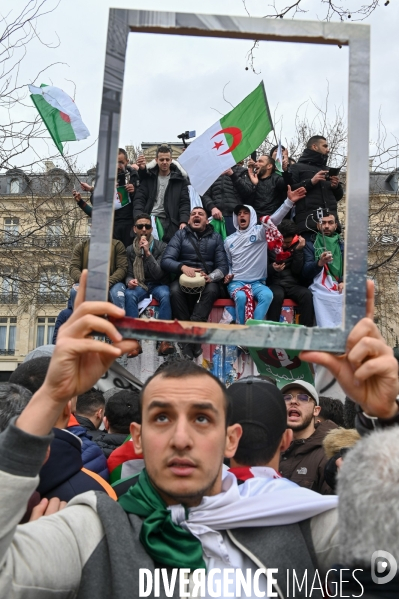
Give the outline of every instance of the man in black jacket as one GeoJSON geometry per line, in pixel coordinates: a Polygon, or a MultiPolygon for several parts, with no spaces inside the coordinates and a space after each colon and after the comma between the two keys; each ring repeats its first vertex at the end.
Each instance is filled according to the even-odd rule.
{"type": "MultiPolygon", "coordinates": [[[[125,297],[126,315],[137,319],[139,315],[139,303],[151,295],[159,302],[159,318],[163,320],[171,320],[172,316],[170,300],[169,277],[162,269],[160,265],[163,253],[167,247],[166,243],[153,238],[153,230],[150,215],[143,213],[136,217],[134,229],[135,237],[133,243],[126,249],[128,264],[127,276],[125,280],[126,288],[125,297]]],[[[174,346],[170,342],[164,341],[159,344],[158,355],[167,355],[175,352],[174,346]]],[[[128,357],[135,357],[142,352],[140,345],[137,351],[128,357]]]]}
{"type": "Polygon", "coordinates": [[[298,304],[300,325],[312,327],[314,319],[313,300],[311,291],[306,287],[301,284],[300,276],[303,266],[305,241],[303,238],[296,235],[296,226],[294,222],[289,220],[283,220],[278,229],[283,237],[283,241],[282,246],[284,251],[278,255],[278,262],[274,252],[269,251],[268,270],[268,275],[267,284],[273,293],[273,299],[268,311],[267,318],[272,321],[279,322],[283,302],[285,298],[291,299],[298,304]]]}
{"type": "Polygon", "coordinates": [[[105,431],[97,431],[93,433],[93,440],[102,450],[106,458],[118,447],[123,444],[130,433],[130,423],[139,421],[140,415],[139,392],[135,390],[123,390],[116,393],[109,398],[105,407],[104,420],[105,431]]]}
{"type": "Polygon", "coordinates": [[[243,201],[250,204],[256,211],[258,218],[273,214],[283,203],[287,196],[287,184],[284,179],[279,174],[275,172],[275,163],[274,159],[267,155],[263,155],[258,158],[257,162],[248,161],[248,177],[240,177],[232,169],[228,169],[225,173],[231,176],[234,185],[243,201]]]}
{"type": "MultiPolygon", "coordinates": [[[[233,211],[235,206],[242,203],[243,199],[240,194],[231,177],[223,173],[216,180],[208,190],[202,197],[202,203],[208,213],[215,219],[220,220],[223,218],[225,222],[226,230],[228,236],[236,232],[233,222],[233,211]]],[[[242,178],[247,176],[247,169],[238,164],[231,169],[237,178],[242,178]]],[[[247,181],[248,186],[251,182],[247,181]]]]}
{"type": "MultiPolygon", "coordinates": [[[[201,294],[186,294],[181,288],[178,277],[171,285],[171,300],[173,316],[179,320],[188,321],[188,320],[206,322],[211,311],[214,301],[220,296],[220,282],[228,272],[228,264],[222,238],[207,221],[207,215],[205,209],[197,207],[192,210],[187,227],[177,232],[168,245],[162,257],[161,266],[163,270],[179,276],[183,273],[189,277],[195,277],[198,271],[205,279],[206,283],[201,294]]],[[[197,344],[182,344],[181,349],[186,358],[192,359],[199,356],[202,352],[201,346],[197,344]]]]}
{"type": "Polygon", "coordinates": [[[141,179],[140,186],[136,193],[133,208],[134,221],[139,214],[146,213],[156,217],[158,224],[163,230],[162,240],[168,243],[177,230],[185,227],[188,221],[190,212],[190,200],[187,180],[176,166],[172,162],[171,148],[162,144],[157,150],[155,167],[148,169],[143,168],[138,172],[141,179]]]}
{"type": "Polygon", "coordinates": [[[328,171],[326,167],[329,151],[328,143],[323,136],[318,135],[310,138],[306,148],[296,164],[290,166],[294,189],[300,186],[304,186],[307,192],[306,196],[295,205],[295,221],[298,233],[305,233],[310,236],[311,231],[317,231],[317,223],[316,210],[320,208],[333,214],[338,220],[337,207],[337,202],[343,198],[343,188],[337,176],[328,176],[328,171]]]}

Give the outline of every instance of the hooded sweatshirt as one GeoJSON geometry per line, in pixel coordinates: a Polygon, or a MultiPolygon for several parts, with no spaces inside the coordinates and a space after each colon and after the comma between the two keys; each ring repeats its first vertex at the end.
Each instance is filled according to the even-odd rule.
{"type": "MultiPolygon", "coordinates": [[[[236,229],[236,232],[227,237],[224,244],[229,264],[229,274],[234,274],[234,280],[249,283],[261,280],[266,280],[267,276],[267,244],[264,225],[257,225],[257,216],[255,211],[250,205],[245,205],[250,212],[250,222],[248,227],[244,230],[239,229],[238,219],[237,215],[233,214],[233,223],[236,229]]],[[[275,225],[279,225],[294,205],[288,198],[274,214],[269,217],[275,225]]]]}

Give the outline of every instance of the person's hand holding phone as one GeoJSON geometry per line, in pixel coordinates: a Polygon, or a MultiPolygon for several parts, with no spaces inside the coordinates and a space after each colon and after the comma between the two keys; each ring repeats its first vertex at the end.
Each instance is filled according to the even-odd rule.
{"type": "Polygon", "coordinates": [[[331,252],[326,251],[321,254],[317,264],[319,265],[317,266],[323,267],[327,264],[332,262],[333,260],[333,258],[331,252]]]}
{"type": "Polygon", "coordinates": [[[326,177],[326,175],[330,172],[321,170],[314,175],[311,180],[312,184],[315,185],[319,183],[321,181],[325,181],[326,177]]]}

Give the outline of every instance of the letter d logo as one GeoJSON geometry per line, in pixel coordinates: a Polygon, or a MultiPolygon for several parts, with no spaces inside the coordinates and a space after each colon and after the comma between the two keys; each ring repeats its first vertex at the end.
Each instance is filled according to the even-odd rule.
{"type": "Polygon", "coordinates": [[[372,554],[371,561],[371,576],[374,583],[379,584],[385,584],[393,580],[396,575],[398,567],[396,560],[389,552],[382,550],[377,550],[372,554]],[[379,576],[379,574],[385,574],[384,576],[379,576]]]}

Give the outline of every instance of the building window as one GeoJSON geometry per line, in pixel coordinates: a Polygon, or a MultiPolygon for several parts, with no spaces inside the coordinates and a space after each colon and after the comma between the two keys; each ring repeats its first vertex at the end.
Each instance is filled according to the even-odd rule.
{"type": "Polygon", "coordinates": [[[18,280],[16,280],[15,274],[8,271],[3,272],[0,278],[0,304],[14,304],[18,303],[18,280]]]}
{"type": "Polygon", "coordinates": [[[67,290],[69,286],[66,276],[62,273],[58,273],[55,271],[49,271],[45,272],[42,272],[40,277],[38,295],[38,303],[45,303],[56,304],[65,303],[67,298],[67,290]]]}
{"type": "Polygon", "coordinates": [[[56,319],[56,317],[38,317],[37,324],[36,347],[44,345],[52,344],[52,341],[56,319]]]}
{"type": "Polygon", "coordinates": [[[63,236],[62,220],[60,219],[57,220],[51,219],[47,221],[46,228],[46,245],[49,247],[60,247],[63,236]]]}
{"type": "Polygon", "coordinates": [[[12,243],[17,241],[18,237],[19,229],[19,219],[15,217],[4,218],[4,241],[8,243],[12,243]]]}
{"type": "Polygon", "coordinates": [[[12,179],[10,183],[10,194],[19,194],[20,192],[20,183],[19,179],[12,179]]]}
{"type": "Polygon", "coordinates": [[[57,179],[52,182],[52,193],[55,194],[59,193],[61,192],[63,187],[62,182],[60,179],[57,179]]]}
{"type": "Polygon", "coordinates": [[[15,355],[16,328],[17,321],[16,317],[0,317],[0,355],[15,355]]]}

